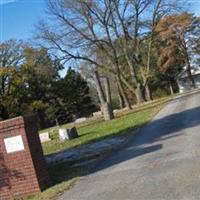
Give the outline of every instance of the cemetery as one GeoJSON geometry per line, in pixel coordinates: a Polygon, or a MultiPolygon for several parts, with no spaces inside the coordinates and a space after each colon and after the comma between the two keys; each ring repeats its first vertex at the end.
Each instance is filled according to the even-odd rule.
{"type": "Polygon", "coordinates": [[[53,139],[49,142],[42,143],[44,154],[49,154],[65,150],[66,149],[73,148],[81,145],[90,143],[96,141],[115,136],[122,132],[126,129],[133,127],[138,123],[135,118],[139,115],[138,120],[141,124],[143,120],[146,121],[146,118],[143,119],[139,117],[145,115],[149,116],[146,112],[152,112],[151,108],[152,109],[156,107],[165,103],[171,99],[171,96],[166,98],[162,98],[151,102],[146,102],[141,105],[137,106],[133,106],[133,108],[131,111],[125,110],[118,111],[116,118],[110,122],[109,121],[105,121],[101,118],[88,118],[85,122],[78,124],[74,123],[70,123],[57,127],[59,126],[52,127],[48,129],[42,130],[41,133],[48,131],[50,136],[53,139]],[[59,129],[69,129],[75,126],[78,132],[79,136],[78,138],[70,141],[64,142],[60,142],[59,137],[59,129]],[[132,124],[131,119],[135,122],[132,124]],[[143,110],[144,112],[138,113],[143,110]],[[133,114],[137,112],[137,115],[133,114]]]}
{"type": "Polygon", "coordinates": [[[137,107],[132,112],[122,115],[111,121],[107,121],[100,120],[81,123],[76,127],[72,124],[54,128],[54,132],[51,130],[38,133],[36,116],[20,117],[0,122],[0,139],[1,145],[0,173],[2,178],[0,184],[0,197],[4,200],[21,197],[33,196],[32,199],[36,200],[47,196],[47,200],[52,195],[56,195],[58,191],[55,188],[59,187],[61,191],[66,190],[77,178],[88,173],[88,169],[100,158],[99,155],[106,155],[105,153],[121,145],[127,137],[127,133],[148,122],[151,118],[153,114],[157,112],[161,105],[170,99],[162,99],[149,104],[137,107]],[[43,157],[43,151],[47,155],[43,157]]]}
{"type": "Polygon", "coordinates": [[[113,200],[133,199],[137,200],[174,199],[199,199],[200,195],[198,174],[200,170],[200,161],[198,152],[200,137],[198,133],[200,126],[199,114],[200,106],[200,0],[108,0],[104,1],[80,0],[0,0],[0,163],[0,200],[113,200]]]}

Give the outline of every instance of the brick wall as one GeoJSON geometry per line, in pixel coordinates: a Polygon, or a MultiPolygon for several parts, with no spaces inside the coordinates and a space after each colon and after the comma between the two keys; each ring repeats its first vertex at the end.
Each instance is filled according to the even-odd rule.
{"type": "Polygon", "coordinates": [[[37,125],[36,127],[37,121],[34,115],[24,117],[20,117],[0,122],[0,200],[4,200],[23,197],[36,194],[49,185],[49,180],[46,168],[42,150],[38,134],[37,125]],[[23,141],[24,149],[16,150],[18,151],[8,153],[8,147],[6,150],[5,139],[16,137],[20,137],[21,135],[23,141]]]}

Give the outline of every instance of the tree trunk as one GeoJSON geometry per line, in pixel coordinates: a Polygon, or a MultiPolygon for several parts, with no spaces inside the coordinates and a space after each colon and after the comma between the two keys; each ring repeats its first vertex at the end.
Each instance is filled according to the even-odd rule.
{"type": "Polygon", "coordinates": [[[135,69],[133,63],[129,57],[127,51],[125,47],[124,49],[125,57],[129,66],[131,77],[133,85],[135,89],[135,94],[137,99],[137,103],[145,102],[144,101],[144,96],[142,94],[142,90],[140,82],[139,82],[137,77],[136,74],[135,69]]]}
{"type": "Polygon", "coordinates": [[[135,94],[135,90],[132,83],[131,85],[125,78],[125,76],[124,78],[122,74],[121,78],[122,82],[129,90],[134,96],[135,94]]]}
{"type": "Polygon", "coordinates": [[[104,81],[105,93],[107,104],[108,102],[111,108],[112,108],[112,100],[110,87],[110,83],[108,78],[106,77],[105,76],[104,81]]]}
{"type": "Polygon", "coordinates": [[[45,114],[44,110],[39,109],[38,111],[37,109],[37,113],[36,111],[39,121],[39,127],[40,129],[44,129],[50,126],[49,125],[49,124],[47,120],[45,119],[47,119],[45,114]]]}
{"type": "Polygon", "coordinates": [[[104,115],[104,119],[107,121],[112,120],[114,117],[113,111],[109,103],[107,102],[105,102],[102,106],[101,110],[102,110],[104,115]]]}
{"type": "Polygon", "coordinates": [[[96,84],[97,91],[101,105],[103,105],[106,101],[103,89],[101,84],[99,75],[98,71],[95,71],[94,74],[94,80],[96,84]]]}
{"type": "Polygon", "coordinates": [[[135,95],[136,94],[137,103],[139,104],[140,103],[144,102],[144,98],[141,85],[139,82],[137,85],[136,91],[135,95]]]}
{"type": "Polygon", "coordinates": [[[195,87],[195,82],[192,76],[191,69],[191,67],[190,62],[188,57],[186,58],[187,66],[187,71],[190,83],[191,88],[194,89],[195,87]]]}
{"type": "Polygon", "coordinates": [[[119,86],[117,83],[118,92],[119,102],[119,106],[121,109],[125,107],[125,105],[124,100],[119,88],[119,86]]]}
{"type": "Polygon", "coordinates": [[[146,84],[145,89],[145,97],[147,101],[149,101],[153,100],[151,92],[148,84],[146,84]]]}
{"type": "Polygon", "coordinates": [[[104,117],[104,118],[107,122],[107,120],[112,120],[114,118],[113,111],[109,103],[107,102],[106,101],[105,95],[101,84],[100,79],[98,72],[99,71],[95,71],[94,74],[94,80],[96,84],[97,91],[100,101],[101,105],[101,109],[103,113],[104,117]]]}
{"type": "Polygon", "coordinates": [[[142,89],[141,84],[137,80],[135,76],[135,73],[133,67],[134,66],[130,67],[132,79],[134,83],[136,86],[135,93],[137,101],[137,103],[141,103],[145,101],[144,97],[142,93],[142,89]]]}
{"type": "Polygon", "coordinates": [[[175,94],[174,93],[173,87],[171,82],[170,80],[169,85],[171,95],[175,94]]]}
{"type": "Polygon", "coordinates": [[[9,114],[7,110],[4,106],[1,106],[0,110],[1,116],[2,114],[1,118],[4,120],[8,119],[9,118],[9,114]]]}
{"type": "Polygon", "coordinates": [[[119,94],[119,106],[121,109],[125,108],[125,105],[124,100],[121,94],[119,94]]]}
{"type": "Polygon", "coordinates": [[[126,93],[125,94],[125,90],[121,80],[120,76],[115,77],[117,78],[117,82],[119,89],[124,101],[125,105],[128,109],[131,109],[131,106],[126,93]]]}
{"type": "Polygon", "coordinates": [[[181,37],[183,49],[185,57],[185,59],[187,67],[187,72],[190,83],[191,89],[195,88],[196,86],[195,87],[195,82],[192,76],[191,69],[190,61],[188,53],[187,45],[183,34],[181,34],[181,37]]]}

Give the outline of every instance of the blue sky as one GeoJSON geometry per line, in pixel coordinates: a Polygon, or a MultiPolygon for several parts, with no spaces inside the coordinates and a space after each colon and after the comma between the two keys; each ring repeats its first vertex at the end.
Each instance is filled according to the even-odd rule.
{"type": "MultiPolygon", "coordinates": [[[[3,41],[12,38],[22,39],[26,40],[30,38],[33,34],[34,30],[34,26],[40,18],[45,18],[45,0],[0,0],[0,41],[3,41]]],[[[200,0],[187,0],[187,1],[191,5],[187,8],[191,10],[189,11],[195,12],[196,15],[200,16],[200,0]]]]}
{"type": "Polygon", "coordinates": [[[33,34],[34,30],[34,25],[38,23],[36,22],[41,18],[45,17],[45,0],[0,0],[0,41],[3,41],[12,38],[22,39],[26,40],[30,38],[33,34]]]}

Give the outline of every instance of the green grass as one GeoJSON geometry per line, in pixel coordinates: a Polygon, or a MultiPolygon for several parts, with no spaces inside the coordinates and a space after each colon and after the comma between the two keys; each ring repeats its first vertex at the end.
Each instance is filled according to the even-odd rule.
{"type": "Polygon", "coordinates": [[[143,124],[149,119],[149,117],[154,109],[155,108],[151,108],[139,113],[141,112],[130,114],[129,115],[114,119],[114,120],[110,121],[95,123],[84,127],[78,128],[78,132],[80,136],[79,138],[70,141],[64,142],[60,142],[57,136],[58,134],[56,130],[53,134],[52,133],[53,140],[49,142],[43,144],[43,147],[45,154],[56,152],[70,148],[71,148],[84,144],[93,142],[102,139],[115,136],[121,134],[125,134],[132,129],[142,125],[143,124]]]}
{"type": "MultiPolygon", "coordinates": [[[[79,138],[69,141],[63,142],[59,141],[58,134],[58,127],[51,128],[49,132],[52,139],[53,140],[49,142],[43,143],[43,150],[45,154],[53,153],[76,147],[81,145],[90,143],[104,139],[116,136],[127,134],[131,131],[143,125],[148,122],[152,115],[157,111],[159,106],[163,104],[168,99],[164,99],[157,101],[150,104],[137,107],[130,111],[125,111],[119,114],[122,115],[117,117],[111,121],[104,121],[101,119],[90,121],[76,126],[79,134],[79,138]]],[[[75,124],[71,123],[72,124],[68,124],[61,126],[67,128],[71,127],[75,124]]]]}

